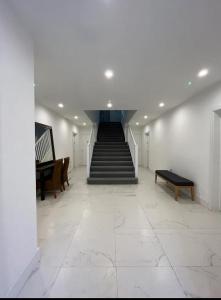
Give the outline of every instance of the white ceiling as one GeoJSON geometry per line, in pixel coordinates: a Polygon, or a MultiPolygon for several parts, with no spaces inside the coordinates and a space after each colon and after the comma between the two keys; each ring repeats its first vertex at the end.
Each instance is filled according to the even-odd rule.
{"type": "Polygon", "coordinates": [[[113,105],[113,109],[137,110],[132,122],[146,123],[142,115],[147,114],[150,120],[188,99],[196,93],[221,79],[221,0],[215,0],[18,0],[11,0],[28,27],[34,41],[35,56],[36,100],[57,111],[57,103],[63,102],[65,106],[61,114],[73,119],[76,114],[80,116],[79,124],[87,118],[83,111],[93,109],[105,109],[107,101],[111,98],[113,105]],[[210,76],[201,80],[196,77],[198,70],[207,66],[210,70],[210,76]],[[115,75],[114,80],[105,79],[103,73],[108,68],[114,69],[115,75]],[[165,108],[159,109],[157,104],[163,100],[166,104],[165,108]],[[186,85],[189,80],[193,82],[192,86],[186,85]]]}

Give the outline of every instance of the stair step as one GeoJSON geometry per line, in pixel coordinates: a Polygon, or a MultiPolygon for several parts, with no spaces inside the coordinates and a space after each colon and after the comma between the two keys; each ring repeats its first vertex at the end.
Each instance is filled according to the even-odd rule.
{"type": "Polygon", "coordinates": [[[128,151],[115,152],[113,151],[103,151],[105,152],[101,151],[103,152],[99,151],[94,151],[93,154],[93,156],[130,156],[130,152],[128,151]]]}
{"type": "Polygon", "coordinates": [[[124,142],[124,140],[122,139],[99,139],[98,137],[98,142],[106,143],[104,142],[115,143],[124,142]]]}
{"type": "Polygon", "coordinates": [[[104,141],[106,142],[97,142],[95,143],[96,147],[98,145],[104,145],[107,146],[105,145],[111,146],[115,146],[128,145],[128,143],[126,142],[108,142],[104,141]]]}
{"type": "Polygon", "coordinates": [[[125,152],[131,153],[130,152],[129,148],[122,148],[124,149],[120,148],[96,148],[95,146],[94,151],[95,152],[99,153],[104,152],[106,152],[104,153],[109,152],[116,153],[116,152],[120,153],[125,152]]]}
{"type": "Polygon", "coordinates": [[[116,143],[111,143],[113,144],[107,143],[109,144],[103,143],[101,143],[97,144],[96,142],[95,147],[107,147],[105,148],[112,147],[123,147],[121,148],[125,147],[129,147],[129,145],[125,143],[120,143],[122,144],[116,143]]]}
{"type": "Polygon", "coordinates": [[[109,178],[91,178],[91,177],[87,179],[88,184],[136,184],[138,183],[138,179],[134,177],[129,177],[109,178]]]}
{"type": "Polygon", "coordinates": [[[133,164],[132,160],[128,161],[120,161],[119,159],[119,161],[99,160],[98,161],[94,160],[93,160],[91,164],[92,168],[94,166],[133,166],[133,164]]]}
{"type": "Polygon", "coordinates": [[[110,178],[114,177],[115,178],[122,177],[126,178],[124,177],[135,177],[135,173],[132,171],[126,172],[128,171],[103,171],[99,172],[92,172],[90,173],[90,177],[103,178],[110,178]]]}
{"type": "Polygon", "coordinates": [[[110,172],[113,171],[130,171],[134,172],[134,168],[133,164],[132,166],[112,166],[114,165],[105,166],[101,165],[103,166],[91,166],[91,167],[90,171],[93,172],[110,171],[110,172]]]}
{"type": "Polygon", "coordinates": [[[100,151],[104,150],[107,151],[105,150],[110,150],[113,151],[111,150],[119,151],[117,150],[123,151],[130,150],[129,146],[125,145],[116,145],[118,146],[110,145],[96,145],[94,148],[94,150],[102,150],[100,151]]]}
{"type": "Polygon", "coordinates": [[[135,184],[139,181],[135,176],[135,171],[130,151],[129,146],[127,142],[125,142],[125,138],[121,123],[117,122],[112,123],[101,123],[98,130],[97,141],[94,147],[91,165],[90,170],[90,176],[87,180],[89,184],[135,184]]]}
{"type": "Polygon", "coordinates": [[[92,159],[92,161],[99,161],[103,160],[106,161],[104,160],[109,161],[107,160],[112,161],[130,161],[132,160],[131,156],[93,156],[92,159]]]}

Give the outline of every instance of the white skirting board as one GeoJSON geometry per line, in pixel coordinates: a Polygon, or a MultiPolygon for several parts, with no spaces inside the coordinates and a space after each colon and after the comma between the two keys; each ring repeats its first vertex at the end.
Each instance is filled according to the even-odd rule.
{"type": "Polygon", "coordinates": [[[40,249],[38,248],[36,253],[35,255],[28,266],[27,266],[25,270],[17,281],[16,283],[6,296],[8,298],[16,298],[21,290],[24,286],[26,282],[35,271],[39,268],[40,264],[41,255],[40,254],[40,249]]]}

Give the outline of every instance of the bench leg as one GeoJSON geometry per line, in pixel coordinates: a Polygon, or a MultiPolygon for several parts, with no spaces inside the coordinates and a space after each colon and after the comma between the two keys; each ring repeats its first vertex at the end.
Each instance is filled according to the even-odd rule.
{"type": "Polygon", "coordinates": [[[157,183],[157,174],[155,174],[155,183],[157,183]]]}
{"type": "Polygon", "coordinates": [[[195,199],[195,193],[194,186],[192,186],[190,187],[191,191],[191,196],[193,202],[195,199]]]}
{"type": "Polygon", "coordinates": [[[178,201],[179,193],[179,187],[175,187],[175,200],[178,201]]]}

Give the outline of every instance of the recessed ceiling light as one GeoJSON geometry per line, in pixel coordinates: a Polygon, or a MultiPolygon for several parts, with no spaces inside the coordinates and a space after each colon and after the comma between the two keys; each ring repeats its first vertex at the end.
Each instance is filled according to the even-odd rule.
{"type": "Polygon", "coordinates": [[[146,115],[145,114],[144,119],[147,119],[149,117],[146,115]]]}
{"type": "Polygon", "coordinates": [[[139,126],[139,122],[136,122],[136,125],[139,126]]]}
{"type": "Polygon", "coordinates": [[[198,77],[200,78],[204,77],[208,75],[209,71],[208,69],[203,69],[198,72],[198,77]]]}
{"type": "Polygon", "coordinates": [[[59,103],[58,106],[59,108],[63,108],[64,107],[63,103],[59,103]]]}
{"type": "Polygon", "coordinates": [[[110,101],[107,105],[108,108],[112,108],[113,105],[110,101]]]}
{"type": "Polygon", "coordinates": [[[84,122],[83,125],[84,126],[88,125],[84,122]]]}
{"type": "Polygon", "coordinates": [[[190,80],[188,83],[188,86],[191,86],[192,84],[192,82],[190,80]]]}
{"type": "Polygon", "coordinates": [[[106,70],[105,73],[105,77],[108,79],[110,79],[114,77],[114,73],[113,70],[106,70]]]}
{"type": "Polygon", "coordinates": [[[80,118],[78,116],[74,116],[74,119],[78,120],[76,119],[80,118]]]}
{"type": "Polygon", "coordinates": [[[160,108],[161,106],[161,108],[165,106],[165,103],[161,102],[159,105],[160,108]]]}

